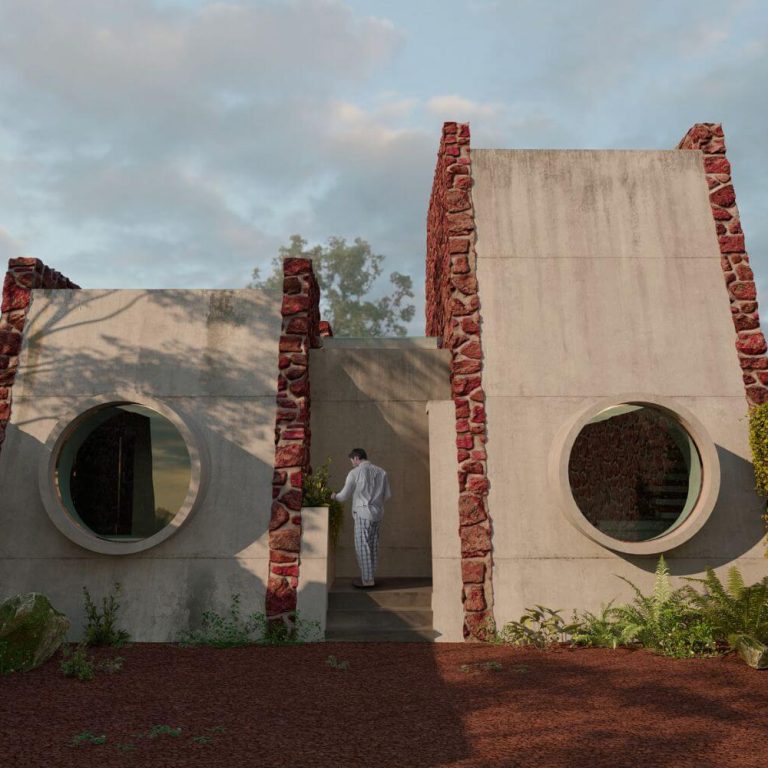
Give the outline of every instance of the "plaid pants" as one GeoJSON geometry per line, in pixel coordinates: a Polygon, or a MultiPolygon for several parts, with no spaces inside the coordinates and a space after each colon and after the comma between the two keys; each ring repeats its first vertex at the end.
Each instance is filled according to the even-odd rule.
{"type": "Polygon", "coordinates": [[[356,555],[363,582],[373,582],[378,560],[378,550],[380,522],[361,518],[355,514],[354,519],[354,534],[356,555]]]}

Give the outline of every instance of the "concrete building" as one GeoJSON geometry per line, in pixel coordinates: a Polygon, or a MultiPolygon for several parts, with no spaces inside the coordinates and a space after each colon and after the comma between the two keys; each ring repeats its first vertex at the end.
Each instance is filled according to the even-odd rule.
{"type": "MultiPolygon", "coordinates": [[[[309,260],[286,260],[283,296],[248,290],[83,290],[34,259],[13,259],[4,283],[0,351],[0,595],[41,590],[72,619],[75,638],[82,618],[82,586],[99,595],[117,581],[123,585],[123,623],[137,641],[172,641],[207,609],[226,610],[231,593],[240,593],[244,608],[278,618],[296,609],[325,626],[329,585],[357,575],[350,519],[336,548],[329,547],[325,512],[302,509],[301,482],[309,467],[330,459],[333,484],[342,487],[348,449],[362,444],[389,473],[394,492],[381,534],[381,583],[431,585],[431,605],[410,608],[422,621],[431,609],[429,637],[442,641],[484,636],[492,620],[501,625],[536,603],[559,609],[599,609],[601,602],[631,597],[619,574],[648,589],[660,553],[678,578],[738,565],[749,582],[764,576],[762,502],[755,494],[746,422],[748,404],[767,400],[768,362],[721,129],[714,124],[696,124],[674,151],[550,151],[470,149],[469,126],[446,123],[440,145],[427,227],[427,329],[423,339],[334,339],[318,314],[319,293],[309,260]]],[[[385,612],[372,592],[372,625],[385,612]]]]}

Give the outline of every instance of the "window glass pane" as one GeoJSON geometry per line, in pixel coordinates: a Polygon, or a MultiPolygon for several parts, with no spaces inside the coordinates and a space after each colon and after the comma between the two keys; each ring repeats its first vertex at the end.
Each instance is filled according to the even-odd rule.
{"type": "Polygon", "coordinates": [[[701,461],[693,440],[679,423],[658,409],[643,405],[625,404],[609,408],[594,417],[580,432],[574,444],[569,461],[569,480],[573,496],[580,510],[589,522],[605,534],[624,541],[646,541],[670,532],[685,520],[695,505],[700,493],[702,480],[701,461]]]}
{"type": "Polygon", "coordinates": [[[56,480],[61,501],[72,516],[95,534],[106,539],[133,540],[149,537],[170,523],[184,502],[190,482],[191,464],[185,442],[175,427],[163,416],[143,406],[130,404],[108,406],[89,413],[79,423],[64,443],[57,459],[56,480]]]}

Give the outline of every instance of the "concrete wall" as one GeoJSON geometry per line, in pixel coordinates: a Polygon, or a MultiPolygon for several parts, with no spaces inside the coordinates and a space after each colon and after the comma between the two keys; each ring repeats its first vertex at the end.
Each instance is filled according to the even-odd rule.
{"type": "Polygon", "coordinates": [[[716,444],[722,471],[720,498],[707,524],[690,541],[665,554],[675,575],[699,575],[706,566],[740,565],[748,582],[764,576],[762,502],[756,497],[747,438],[746,404],[716,236],[699,152],[472,150],[473,197],[477,234],[477,269],[483,322],[484,374],[488,420],[489,509],[493,520],[495,614],[498,622],[517,619],[525,607],[538,603],[561,609],[597,609],[611,598],[629,599],[632,595],[617,573],[649,589],[658,556],[622,555],[592,542],[565,520],[547,470],[557,433],[577,412],[602,398],[640,391],[669,398],[694,413],[716,444]]]}
{"type": "MultiPolygon", "coordinates": [[[[312,405],[312,463],[315,468],[331,457],[331,483],[339,491],[351,466],[346,456],[353,447],[365,447],[372,462],[387,470],[393,494],[387,506],[381,532],[379,576],[431,577],[429,435],[426,408],[428,400],[443,400],[450,397],[448,351],[437,349],[435,339],[326,339],[322,349],[311,350],[310,360],[312,405]]],[[[354,553],[351,508],[347,501],[345,522],[336,554],[336,577],[359,577],[354,553]]]]}
{"type": "Polygon", "coordinates": [[[279,301],[252,290],[224,291],[181,290],[60,292],[35,290],[27,324],[14,393],[12,420],[0,464],[0,595],[33,590],[44,592],[72,621],[72,638],[79,636],[83,615],[81,587],[85,585],[96,598],[118,581],[123,585],[121,622],[137,641],[171,641],[206,609],[226,610],[231,593],[239,592],[244,611],[263,611],[268,558],[268,528],[274,455],[275,387],[281,318],[279,301]],[[154,548],[129,556],[101,555],[74,544],[56,529],[44,510],[38,485],[38,465],[46,457],[45,442],[59,419],[77,405],[103,395],[119,397],[125,391],[138,391],[169,405],[200,432],[209,456],[209,483],[203,504],[177,533],[154,548]]]}
{"type": "Polygon", "coordinates": [[[461,642],[463,638],[463,623],[464,617],[461,596],[463,586],[461,549],[459,537],[459,489],[456,477],[456,463],[454,401],[430,401],[428,408],[431,497],[432,566],[433,588],[432,594],[433,628],[438,634],[436,640],[440,642],[461,642]]]}

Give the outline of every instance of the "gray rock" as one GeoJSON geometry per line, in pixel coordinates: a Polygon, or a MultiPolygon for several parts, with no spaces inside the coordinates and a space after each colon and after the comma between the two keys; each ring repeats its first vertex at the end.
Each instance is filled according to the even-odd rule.
{"type": "Polygon", "coordinates": [[[731,635],[728,639],[729,643],[739,654],[748,665],[756,669],[764,669],[768,668],[768,647],[751,636],[743,634],[731,635]]]}
{"type": "Polygon", "coordinates": [[[29,593],[12,597],[0,603],[0,673],[29,670],[39,666],[52,656],[63,642],[70,625],[69,618],[54,609],[46,596],[39,593],[29,593]]]}

